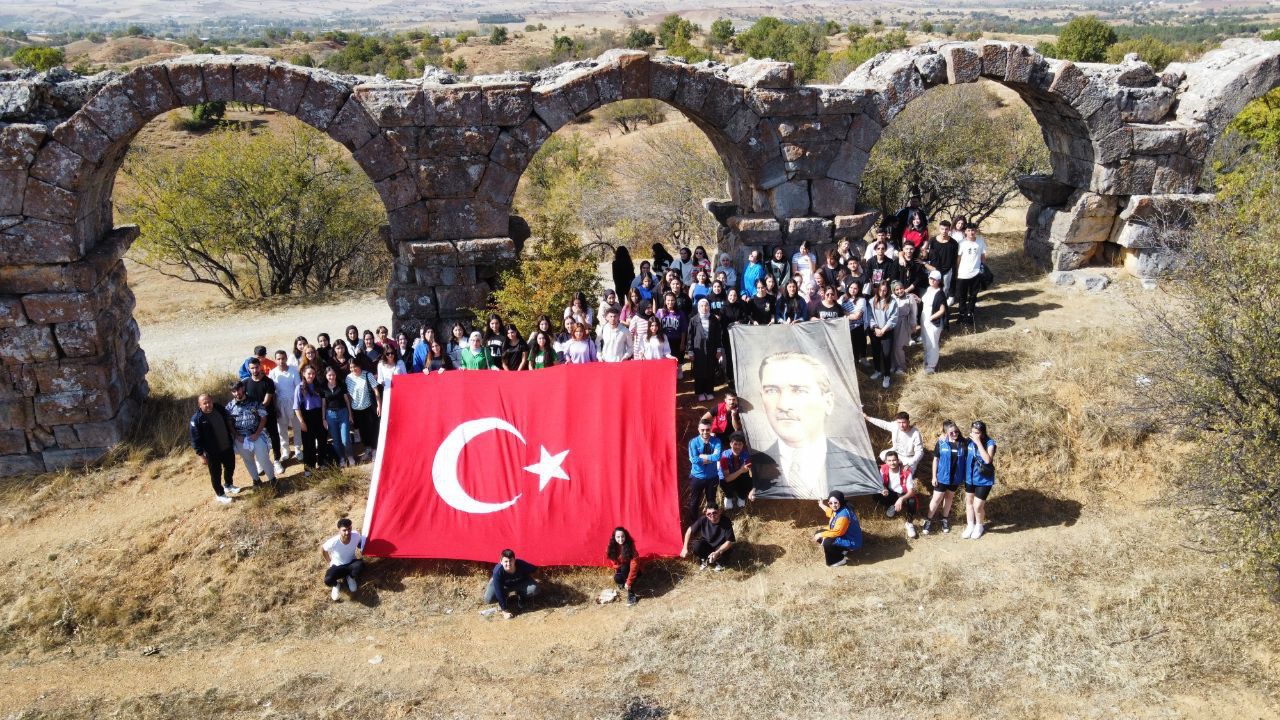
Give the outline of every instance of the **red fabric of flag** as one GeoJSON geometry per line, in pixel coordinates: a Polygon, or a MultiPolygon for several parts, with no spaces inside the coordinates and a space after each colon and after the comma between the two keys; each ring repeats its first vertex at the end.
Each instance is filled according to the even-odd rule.
{"type": "Polygon", "coordinates": [[[635,539],[640,555],[675,555],[682,547],[675,455],[675,362],[659,360],[562,366],[526,372],[463,371],[395,376],[384,410],[384,428],[365,518],[366,552],[372,556],[464,559],[496,562],[505,547],[534,565],[602,565],[613,528],[625,526],[635,539]]]}

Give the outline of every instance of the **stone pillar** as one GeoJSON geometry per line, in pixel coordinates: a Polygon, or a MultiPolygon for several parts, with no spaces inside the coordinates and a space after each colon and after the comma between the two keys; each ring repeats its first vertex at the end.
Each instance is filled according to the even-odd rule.
{"type": "Polygon", "coordinates": [[[138,232],[131,226],[112,231],[81,259],[68,263],[0,266],[0,404],[0,475],[36,473],[95,462],[126,437],[147,393],[145,356],[138,346],[139,329],[132,317],[134,298],[127,285],[121,257],[138,232]]]}
{"type": "Polygon", "coordinates": [[[414,333],[424,325],[434,326],[442,337],[447,337],[448,327],[455,321],[472,319],[472,310],[484,307],[496,285],[497,275],[502,266],[512,264],[516,258],[516,244],[512,238],[498,237],[466,240],[424,240],[398,242],[394,275],[388,287],[388,297],[396,330],[414,333]]]}

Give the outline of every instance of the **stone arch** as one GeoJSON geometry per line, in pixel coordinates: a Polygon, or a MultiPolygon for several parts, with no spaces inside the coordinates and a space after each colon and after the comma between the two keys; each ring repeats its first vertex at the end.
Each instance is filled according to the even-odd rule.
{"type": "Polygon", "coordinates": [[[263,105],[295,117],[321,131],[350,150],[357,163],[375,183],[398,169],[379,145],[386,142],[361,105],[351,99],[353,81],[323,70],[300,67],[257,56],[190,56],[138,68],[102,87],[73,115],[53,129],[51,136],[41,147],[29,172],[34,182],[44,183],[38,189],[63,201],[51,208],[49,220],[71,224],[70,242],[83,252],[111,229],[111,196],[115,177],[131,141],[147,122],[172,109],[208,102],[241,102],[263,105]]]}

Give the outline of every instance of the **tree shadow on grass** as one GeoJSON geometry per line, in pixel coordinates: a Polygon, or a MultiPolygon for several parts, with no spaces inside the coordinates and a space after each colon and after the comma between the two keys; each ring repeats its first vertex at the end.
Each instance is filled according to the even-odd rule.
{"type": "Polygon", "coordinates": [[[990,370],[1015,365],[1022,362],[1017,354],[1006,350],[994,350],[979,348],[964,348],[956,350],[949,350],[944,347],[940,355],[939,368],[943,370],[976,369],[990,370]]]}
{"type": "MultiPolygon", "coordinates": [[[[1075,524],[1081,513],[1082,504],[1074,500],[1052,496],[1035,489],[1020,488],[1007,493],[992,496],[987,507],[988,522],[987,531],[997,533],[1008,533],[1037,528],[1060,526],[1069,527],[1075,524]]],[[[957,504],[962,514],[963,508],[957,497],[957,504]]]]}

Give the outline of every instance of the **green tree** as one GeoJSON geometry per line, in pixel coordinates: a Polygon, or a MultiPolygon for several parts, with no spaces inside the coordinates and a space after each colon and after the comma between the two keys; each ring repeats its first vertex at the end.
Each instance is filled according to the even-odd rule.
{"type": "Polygon", "coordinates": [[[752,58],[770,58],[793,63],[798,78],[805,81],[815,78],[825,69],[831,57],[827,50],[827,38],[824,26],[816,24],[788,24],[775,17],[763,17],[735,39],[735,46],[752,58]]]}
{"type": "Polygon", "coordinates": [[[1241,165],[1249,162],[1259,154],[1273,157],[1280,156],[1280,89],[1275,89],[1247,104],[1227,126],[1222,135],[1212,147],[1199,185],[1207,191],[1216,191],[1225,179],[1230,177],[1241,165]]]}
{"type": "Polygon", "coordinates": [[[461,57],[456,57],[449,61],[449,69],[456,74],[464,74],[468,66],[467,61],[461,57]]]}
{"type": "MultiPolygon", "coordinates": [[[[1229,554],[1243,551],[1273,584],[1280,580],[1280,470],[1274,460],[1280,421],[1280,345],[1276,342],[1275,314],[1280,305],[1280,250],[1266,221],[1280,204],[1280,161],[1275,152],[1257,153],[1224,179],[1215,203],[1196,213],[1190,232],[1160,232],[1162,237],[1173,239],[1169,248],[1180,260],[1165,284],[1160,302],[1150,304],[1146,321],[1149,362],[1144,374],[1151,380],[1147,400],[1151,421],[1199,442],[1197,450],[1187,456],[1179,474],[1188,497],[1215,511],[1227,532],[1229,554]]],[[[1175,227],[1183,224],[1169,217],[1175,227]]]]}
{"type": "Polygon", "coordinates": [[[846,30],[846,35],[850,42],[857,42],[867,35],[869,31],[866,27],[856,23],[851,23],[846,30]]]}
{"type": "Polygon", "coordinates": [[[1136,53],[1156,71],[1162,71],[1168,64],[1183,60],[1186,56],[1186,47],[1182,45],[1173,45],[1152,36],[1144,36],[1136,38],[1126,39],[1109,46],[1106,52],[1106,61],[1112,63],[1120,63],[1127,54],[1136,53]]]}
{"type": "Polygon", "coordinates": [[[1058,47],[1055,43],[1049,42],[1040,42],[1034,48],[1036,52],[1047,58],[1059,58],[1060,56],[1058,47]]]}
{"type": "Polygon", "coordinates": [[[605,119],[618,127],[624,135],[637,129],[641,123],[651,126],[665,121],[665,105],[659,101],[647,99],[632,99],[614,102],[604,107],[601,111],[605,119]]]}
{"type": "Polygon", "coordinates": [[[687,42],[700,31],[700,27],[676,14],[669,14],[661,22],[658,29],[658,38],[663,46],[670,51],[672,45],[676,43],[678,37],[682,37],[687,42]]]}
{"type": "Polygon", "coordinates": [[[153,154],[137,144],[126,159],[123,172],[130,181],[121,188],[121,215],[139,226],[141,233],[137,245],[143,263],[170,277],[215,286],[228,298],[252,298],[331,289],[349,283],[364,287],[390,263],[377,231],[386,218],[369,178],[351,163],[344,150],[315,130],[295,121],[279,134],[221,130],[208,137],[198,151],[178,157],[153,154]]]}
{"type": "Polygon", "coordinates": [[[506,28],[502,26],[495,26],[491,31],[489,37],[489,43],[492,45],[500,45],[506,43],[508,39],[508,33],[506,28]]]}
{"type": "Polygon", "coordinates": [[[642,28],[633,28],[628,33],[625,39],[625,47],[632,49],[644,49],[653,46],[656,41],[655,34],[642,28]]]}
{"type": "Polygon", "coordinates": [[[1016,178],[1049,170],[1049,156],[1035,119],[1023,104],[1002,108],[999,99],[980,85],[959,85],[937,88],[910,104],[887,128],[873,149],[862,183],[864,200],[888,216],[902,206],[913,188],[921,193],[926,213],[934,217],[963,215],[980,223],[1019,195],[1016,178]]]}
{"type": "Polygon", "coordinates": [[[919,28],[922,33],[928,34],[932,34],[934,31],[934,26],[931,21],[925,20],[920,23],[919,28]]]}
{"type": "Polygon", "coordinates": [[[66,60],[64,51],[60,48],[38,47],[23,47],[16,51],[12,57],[13,62],[22,67],[36,70],[41,72],[63,64],[66,60]]]}
{"type": "Polygon", "coordinates": [[[1106,58],[1107,49],[1117,42],[1117,35],[1111,27],[1093,15],[1074,17],[1060,32],[1056,46],[1061,58],[1078,62],[1103,62],[1106,58]]]}
{"type": "Polygon", "coordinates": [[[553,35],[552,54],[553,58],[559,60],[573,57],[575,55],[576,45],[573,39],[569,36],[553,35]]]}
{"type": "Polygon", "coordinates": [[[293,58],[289,61],[293,64],[305,67],[315,67],[315,59],[308,53],[305,52],[293,58]]]}
{"type": "Polygon", "coordinates": [[[735,34],[735,30],[732,21],[726,18],[721,18],[712,22],[709,32],[709,40],[713,47],[719,48],[723,48],[731,42],[735,34]]]}

